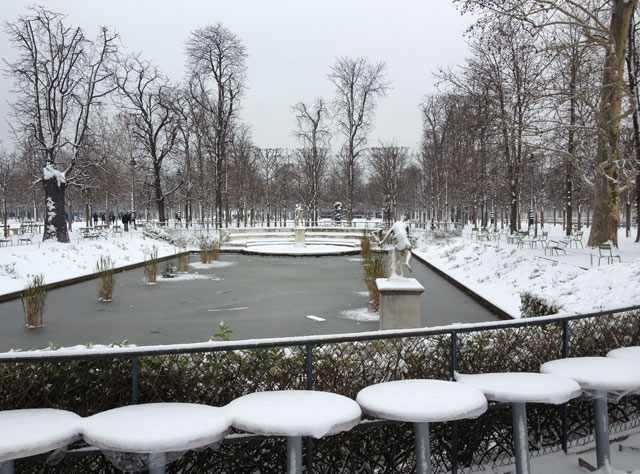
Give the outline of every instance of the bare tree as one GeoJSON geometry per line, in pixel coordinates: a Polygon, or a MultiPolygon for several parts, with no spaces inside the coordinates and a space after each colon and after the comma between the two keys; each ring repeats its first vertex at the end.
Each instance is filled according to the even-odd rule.
{"type": "Polygon", "coordinates": [[[326,172],[328,152],[331,135],[327,123],[327,108],[323,98],[318,98],[313,106],[300,102],[293,107],[296,117],[297,125],[296,136],[302,147],[297,153],[297,174],[299,185],[299,194],[307,210],[308,221],[310,220],[312,225],[317,226],[319,217],[318,200],[321,184],[326,172]]]}
{"type": "Polygon", "coordinates": [[[6,28],[11,43],[18,51],[18,58],[8,65],[8,73],[14,77],[19,98],[13,104],[13,113],[19,125],[14,131],[18,139],[30,144],[37,160],[41,174],[38,179],[44,186],[45,204],[43,240],[54,238],[61,242],[70,242],[65,223],[65,188],[78,176],[78,158],[89,128],[91,116],[100,99],[112,91],[107,85],[110,74],[105,66],[115,52],[115,36],[103,27],[96,42],[87,39],[81,29],[69,27],[64,24],[64,16],[36,6],[30,15],[19,18],[16,22],[8,24],[6,28]]]}
{"type": "MultiPolygon", "coordinates": [[[[618,213],[620,188],[623,180],[630,181],[636,172],[635,161],[626,160],[620,153],[620,122],[629,110],[623,111],[623,98],[628,91],[624,77],[625,55],[632,15],[636,5],[636,0],[595,0],[591,2],[576,0],[456,0],[467,9],[479,8],[497,15],[516,19],[531,26],[538,31],[563,25],[573,25],[585,35],[586,41],[603,51],[603,60],[596,116],[597,129],[595,151],[592,162],[595,170],[595,178],[592,184],[594,192],[594,215],[588,245],[594,246],[610,240],[617,246],[618,213]],[[632,166],[630,173],[623,168],[632,166]]],[[[578,167],[579,175],[587,180],[587,174],[578,167]]]]}
{"type": "Polygon", "coordinates": [[[377,100],[385,96],[390,84],[386,79],[386,67],[384,63],[372,64],[365,58],[357,58],[339,57],[331,68],[329,78],[336,88],[335,109],[338,120],[337,124],[339,133],[344,137],[345,141],[341,155],[344,161],[343,167],[346,171],[347,189],[347,220],[352,221],[354,202],[354,192],[358,159],[366,144],[367,136],[373,125],[374,114],[377,100]]]}
{"type": "Polygon", "coordinates": [[[10,187],[14,186],[15,172],[14,173],[15,159],[3,149],[0,149],[0,197],[2,200],[2,218],[3,234],[6,239],[9,236],[7,207],[7,203],[9,196],[9,191],[10,187]]]}
{"type": "Polygon", "coordinates": [[[372,147],[369,152],[368,159],[371,174],[370,183],[374,184],[378,195],[382,196],[383,206],[385,212],[383,218],[385,222],[392,222],[398,218],[397,211],[400,188],[399,183],[409,162],[409,150],[405,147],[399,147],[392,143],[381,143],[379,147],[372,147]]]}
{"type": "Polygon", "coordinates": [[[178,120],[171,105],[173,101],[173,90],[164,76],[152,65],[138,56],[131,56],[121,61],[116,80],[122,101],[118,104],[122,111],[128,118],[128,124],[139,145],[144,151],[151,164],[150,182],[153,188],[159,223],[166,223],[165,206],[165,199],[175,192],[181,185],[182,180],[168,191],[163,191],[163,169],[167,158],[175,147],[178,131],[178,120]]]}
{"type": "Polygon", "coordinates": [[[273,216],[272,212],[277,180],[277,174],[284,160],[284,150],[280,148],[266,148],[259,150],[259,155],[258,159],[260,164],[260,169],[265,192],[266,216],[266,221],[267,227],[269,227],[273,216]]]}
{"type": "Polygon", "coordinates": [[[233,124],[236,118],[240,99],[244,88],[247,55],[245,47],[237,36],[221,24],[199,28],[192,32],[186,48],[190,72],[198,90],[193,96],[200,106],[210,116],[208,120],[212,129],[211,145],[215,166],[215,189],[216,207],[219,223],[223,214],[223,188],[226,184],[225,167],[233,124]]]}

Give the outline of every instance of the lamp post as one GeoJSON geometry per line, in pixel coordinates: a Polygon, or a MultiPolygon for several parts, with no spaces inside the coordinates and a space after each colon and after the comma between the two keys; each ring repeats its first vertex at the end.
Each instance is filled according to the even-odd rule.
{"type": "Polygon", "coordinates": [[[136,221],[135,200],[135,168],[136,162],[134,158],[132,157],[129,163],[131,167],[131,177],[132,175],[131,182],[131,218],[133,222],[134,227],[137,231],[136,221]]]}

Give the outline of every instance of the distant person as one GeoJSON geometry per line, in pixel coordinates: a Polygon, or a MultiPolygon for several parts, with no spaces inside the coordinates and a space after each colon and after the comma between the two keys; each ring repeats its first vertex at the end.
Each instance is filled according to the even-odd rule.
{"type": "Polygon", "coordinates": [[[94,212],[92,218],[93,216],[93,220],[94,226],[96,226],[98,222],[98,216],[97,212],[94,212]]]}
{"type": "Polygon", "coordinates": [[[106,220],[106,216],[104,212],[103,211],[100,215],[101,223],[103,225],[105,225],[106,220]]]}
{"type": "Polygon", "coordinates": [[[122,216],[121,220],[123,224],[124,230],[124,231],[128,232],[129,228],[128,229],[129,219],[129,215],[126,213],[125,212],[122,216]]]}

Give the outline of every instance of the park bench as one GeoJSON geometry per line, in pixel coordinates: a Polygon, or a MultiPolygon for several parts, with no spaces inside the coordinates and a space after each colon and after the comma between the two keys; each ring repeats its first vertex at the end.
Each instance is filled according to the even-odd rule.
{"type": "Polygon", "coordinates": [[[5,246],[7,246],[12,242],[10,238],[9,239],[1,238],[0,239],[0,247],[5,246]]]}
{"type": "Polygon", "coordinates": [[[611,244],[607,243],[603,243],[598,246],[599,251],[599,255],[598,266],[600,266],[600,263],[603,258],[606,258],[608,264],[612,263],[616,257],[620,263],[621,259],[620,255],[614,255],[612,252],[612,248],[611,244]]]}
{"type": "Polygon", "coordinates": [[[80,231],[83,239],[85,239],[90,240],[97,239],[102,236],[106,238],[105,234],[99,231],[94,230],[90,228],[81,228],[80,231]]]}
{"type": "Polygon", "coordinates": [[[112,229],[111,231],[113,235],[118,234],[120,234],[122,237],[123,233],[122,226],[118,225],[113,225],[112,229]]]}
{"type": "Polygon", "coordinates": [[[546,250],[549,249],[552,256],[554,251],[555,251],[557,255],[559,255],[559,251],[563,251],[566,256],[566,248],[569,244],[567,240],[555,241],[551,240],[545,248],[545,256],[546,254],[546,250]]]}

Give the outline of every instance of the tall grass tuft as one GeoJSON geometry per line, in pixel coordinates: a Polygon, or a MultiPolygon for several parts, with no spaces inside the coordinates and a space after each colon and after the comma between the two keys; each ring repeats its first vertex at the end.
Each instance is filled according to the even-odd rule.
{"type": "Polygon", "coordinates": [[[199,242],[200,250],[200,258],[201,262],[206,264],[219,259],[220,249],[219,241],[209,236],[202,235],[199,242]]]}
{"type": "Polygon", "coordinates": [[[177,258],[177,267],[176,271],[179,273],[188,273],[189,256],[186,252],[186,248],[182,248],[177,258]]]}
{"type": "Polygon", "coordinates": [[[146,260],[144,268],[144,273],[146,278],[147,284],[155,284],[157,281],[158,265],[157,261],[158,255],[158,247],[154,244],[152,248],[153,249],[145,251],[146,260]]]}
{"type": "Polygon", "coordinates": [[[99,273],[100,281],[98,287],[98,297],[99,301],[108,302],[112,301],[115,280],[114,273],[114,263],[109,256],[100,256],[100,257],[96,264],[96,273],[99,273]]]}
{"type": "Polygon", "coordinates": [[[25,315],[25,325],[29,328],[35,328],[44,326],[44,316],[46,297],[46,291],[44,287],[44,277],[41,273],[40,275],[35,275],[21,294],[21,299],[25,315]]]}
{"type": "Polygon", "coordinates": [[[376,278],[383,278],[385,275],[385,257],[383,253],[373,252],[372,247],[371,236],[366,230],[361,240],[361,253],[364,272],[364,278],[369,294],[371,308],[375,311],[379,311],[379,294],[376,282],[376,278]]]}

